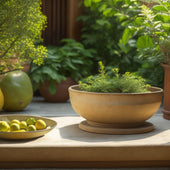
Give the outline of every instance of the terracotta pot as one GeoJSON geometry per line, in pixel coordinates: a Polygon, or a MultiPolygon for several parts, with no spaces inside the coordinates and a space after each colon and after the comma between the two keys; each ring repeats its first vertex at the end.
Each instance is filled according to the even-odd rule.
{"type": "Polygon", "coordinates": [[[56,81],[56,93],[54,95],[50,94],[49,89],[49,83],[50,82],[46,81],[42,84],[40,84],[39,89],[40,95],[45,98],[46,101],[49,102],[66,102],[69,98],[68,88],[73,85],[78,84],[71,78],[67,78],[66,81],[61,81],[61,83],[57,83],[56,81]]]}
{"type": "MultiPolygon", "coordinates": [[[[103,93],[85,92],[80,90],[78,84],[69,88],[70,99],[73,109],[80,115],[87,120],[86,125],[84,123],[82,128],[82,124],[78,125],[81,129],[93,132],[100,133],[100,129],[98,127],[105,127],[104,132],[102,128],[101,133],[105,133],[120,134],[133,133],[133,130],[128,132],[125,130],[128,128],[135,128],[144,126],[146,120],[150,118],[155,113],[156,113],[159,108],[161,103],[163,90],[160,88],[152,87],[148,90],[152,91],[148,93],[103,93]],[[119,132],[116,132],[114,128],[119,129],[119,132]],[[94,130],[96,126],[98,130],[94,130]],[[108,130],[109,128],[113,128],[112,130],[108,130]],[[86,126],[92,126],[89,128],[86,126]],[[124,128],[124,131],[120,130],[124,128]]],[[[147,128],[143,132],[149,131],[147,128]]]]}
{"type": "Polygon", "coordinates": [[[25,67],[21,70],[27,73],[30,69],[31,65],[31,63],[26,63],[21,66],[25,67]]]}
{"type": "Polygon", "coordinates": [[[163,117],[166,119],[170,120],[170,65],[165,64],[161,64],[164,68],[164,94],[163,107],[162,111],[163,113],[163,117]]]}

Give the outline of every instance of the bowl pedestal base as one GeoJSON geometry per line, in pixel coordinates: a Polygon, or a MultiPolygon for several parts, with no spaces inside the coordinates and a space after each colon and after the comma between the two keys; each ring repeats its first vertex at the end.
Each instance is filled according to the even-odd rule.
{"type": "Polygon", "coordinates": [[[116,127],[109,125],[107,127],[105,123],[104,126],[101,122],[101,124],[99,123],[95,124],[94,122],[94,124],[85,120],[86,121],[82,121],[79,125],[79,127],[80,129],[85,131],[94,133],[109,134],[119,135],[124,134],[124,135],[129,134],[137,134],[149,132],[153,130],[154,130],[154,126],[153,124],[149,122],[145,122],[139,126],[135,127],[127,127],[129,128],[123,127],[116,127]]]}

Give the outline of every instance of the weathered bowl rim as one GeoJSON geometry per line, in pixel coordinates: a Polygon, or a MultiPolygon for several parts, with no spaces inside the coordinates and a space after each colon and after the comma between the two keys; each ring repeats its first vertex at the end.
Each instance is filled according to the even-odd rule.
{"type": "Polygon", "coordinates": [[[79,85],[72,85],[74,86],[70,86],[68,90],[71,91],[77,92],[80,93],[94,94],[105,95],[114,95],[112,94],[117,95],[144,95],[149,94],[147,95],[152,94],[154,94],[163,93],[163,89],[159,87],[155,87],[153,86],[149,87],[149,89],[153,89],[155,91],[140,93],[107,93],[95,92],[91,92],[83,91],[79,89],[75,89],[75,88],[79,88],[79,85]]]}

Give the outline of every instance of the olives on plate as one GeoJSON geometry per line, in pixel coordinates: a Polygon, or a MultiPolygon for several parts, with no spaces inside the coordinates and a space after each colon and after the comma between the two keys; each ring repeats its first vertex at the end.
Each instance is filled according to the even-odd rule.
{"type": "Polygon", "coordinates": [[[14,119],[10,121],[0,121],[0,132],[20,132],[33,131],[42,130],[48,128],[45,121],[41,119],[36,120],[35,118],[27,118],[29,119],[18,121],[20,120],[14,119]]]}

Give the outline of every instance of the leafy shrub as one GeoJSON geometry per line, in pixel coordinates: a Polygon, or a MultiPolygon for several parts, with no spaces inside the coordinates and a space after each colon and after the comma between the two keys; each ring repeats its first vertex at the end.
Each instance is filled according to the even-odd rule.
{"type": "Polygon", "coordinates": [[[145,78],[147,83],[152,85],[153,86],[159,87],[163,88],[164,86],[164,70],[162,66],[161,66],[159,62],[152,60],[145,60],[145,62],[141,65],[143,66],[139,68],[137,72],[137,74],[143,76],[141,77],[145,78]]]}
{"type": "Polygon", "coordinates": [[[41,66],[35,65],[37,64],[32,64],[31,69],[29,73],[29,75],[32,81],[34,92],[38,88],[40,83],[42,83],[46,80],[50,81],[49,91],[53,94],[54,94],[56,90],[55,81],[59,83],[67,77],[71,77],[72,78],[76,81],[80,80],[80,79],[89,75],[92,64],[91,58],[93,57],[93,50],[87,49],[85,49],[83,45],[80,43],[72,39],[64,39],[61,41],[62,45],[63,46],[48,46],[47,49],[48,57],[43,59],[45,60],[41,66]]]}
{"type": "Polygon", "coordinates": [[[132,1],[128,0],[128,1],[121,0],[109,1],[111,0],[105,1],[85,0],[84,2],[85,8],[86,6],[84,15],[80,18],[83,22],[82,37],[82,41],[86,48],[92,48],[96,50],[97,54],[96,58],[92,60],[94,60],[96,70],[97,72],[97,62],[102,61],[106,66],[111,65],[111,66],[116,65],[119,69],[121,73],[128,71],[132,72],[137,70],[141,65],[140,60],[137,59],[137,55],[135,43],[136,43],[136,39],[134,38],[128,41],[125,47],[122,42],[120,42],[124,29],[127,27],[128,23],[130,23],[138,13],[138,9],[137,0],[132,1]]]}
{"type": "Polygon", "coordinates": [[[85,14],[81,18],[84,25],[82,31],[82,41],[85,47],[90,47],[96,50],[97,57],[93,59],[95,64],[94,69],[95,67],[94,74],[97,69],[97,61],[103,61],[106,67],[117,66],[122,74],[127,71],[135,72],[146,79],[152,85],[156,86],[163,87],[163,69],[154,58],[161,58],[160,53],[156,52],[155,54],[153,47],[149,52],[146,50],[144,50],[139,54],[137,50],[137,40],[140,35],[137,30],[135,32],[132,26],[133,21],[134,22],[141,12],[141,1],[135,0],[118,0],[110,1],[112,0],[105,1],[97,0],[84,0],[85,10],[85,14]]]}
{"type": "Polygon", "coordinates": [[[114,74],[113,76],[109,76],[106,72],[102,62],[99,62],[100,69],[99,70],[99,74],[95,76],[91,76],[87,78],[84,82],[80,81],[80,89],[84,91],[92,92],[111,93],[137,93],[148,92],[147,87],[148,89],[149,85],[145,84],[145,80],[141,77],[137,76],[136,75],[129,72],[124,73],[126,74],[121,75],[118,73],[119,69],[117,68],[112,69],[112,71],[114,74]]]}
{"type": "Polygon", "coordinates": [[[151,9],[144,5],[140,6],[140,13],[136,16],[135,20],[131,23],[129,25],[124,31],[122,39],[126,39],[127,41],[126,41],[122,41],[125,46],[128,40],[138,33],[138,37],[136,43],[137,48],[141,57],[146,57],[150,58],[155,57],[157,61],[163,61],[162,59],[164,58],[164,62],[168,64],[169,63],[170,65],[170,11],[170,5],[168,1],[169,0],[162,1],[160,0],[156,2],[156,4],[151,9]]]}
{"type": "Polygon", "coordinates": [[[35,46],[34,43],[35,40],[40,38],[43,29],[44,29],[46,22],[46,17],[42,14],[40,0],[29,0],[25,1],[21,0],[6,0],[4,1],[0,1],[0,38],[0,73],[4,73],[7,70],[21,69],[22,63],[28,61],[32,61],[37,64],[41,65],[43,58],[47,56],[45,47],[41,45],[35,46]],[[17,62],[14,64],[11,62],[12,58],[17,59],[17,62]]]}
{"type": "Polygon", "coordinates": [[[170,5],[168,1],[169,0],[161,1],[163,0],[158,0],[153,4],[155,4],[151,9],[144,5],[140,6],[139,5],[140,11],[140,12],[136,17],[134,21],[130,23],[126,29],[124,31],[122,38],[123,45],[125,46],[129,39],[136,36],[136,34],[138,35],[136,43],[137,48],[139,57],[143,63],[141,68],[138,69],[138,73],[147,79],[148,82],[155,86],[163,87],[163,68],[159,65],[161,64],[158,63],[163,62],[167,64],[170,64],[170,11],[170,5]],[[123,41],[124,38],[127,41],[123,41]]]}
{"type": "Polygon", "coordinates": [[[163,1],[159,0],[156,5],[151,8],[151,9],[145,6],[145,5],[141,6],[141,13],[136,17],[135,21],[131,23],[131,27],[126,29],[128,29],[132,32],[134,32],[138,31],[139,36],[136,43],[138,49],[141,55],[149,53],[152,53],[152,56],[146,56],[148,57],[152,57],[154,53],[154,55],[158,62],[162,61],[167,64],[170,64],[170,4],[167,0],[163,1]]]}

